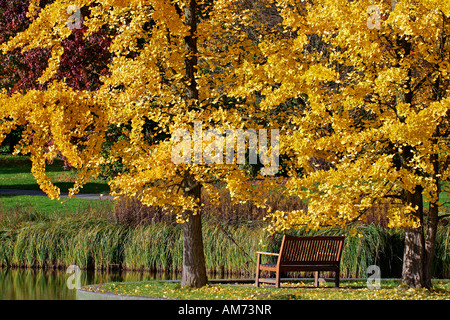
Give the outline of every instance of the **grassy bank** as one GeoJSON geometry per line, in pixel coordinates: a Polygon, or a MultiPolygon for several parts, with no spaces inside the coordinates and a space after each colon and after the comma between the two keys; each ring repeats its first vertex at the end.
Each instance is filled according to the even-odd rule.
{"type": "MultiPolygon", "coordinates": [[[[15,267],[66,267],[74,263],[83,268],[107,269],[113,267],[120,267],[127,270],[167,270],[182,270],[182,234],[180,225],[172,224],[149,218],[144,224],[121,223],[120,209],[103,206],[97,207],[87,205],[76,210],[56,213],[39,212],[29,207],[3,210],[0,206],[0,265],[15,267]]],[[[271,236],[264,231],[263,225],[252,223],[227,224],[223,221],[206,220],[203,227],[206,262],[207,268],[210,272],[223,273],[239,273],[245,276],[253,276],[255,265],[255,250],[278,251],[281,235],[271,236]]],[[[374,264],[380,266],[383,277],[395,278],[400,276],[403,250],[403,232],[397,229],[393,230],[371,225],[356,226],[357,236],[351,237],[348,230],[326,229],[316,232],[308,232],[301,230],[289,233],[298,235],[315,234],[347,234],[341,265],[342,277],[367,277],[367,266],[374,264]]],[[[440,226],[438,235],[434,277],[450,278],[450,227],[440,226]]]]}
{"type": "Polygon", "coordinates": [[[265,287],[257,288],[251,285],[219,284],[210,284],[200,289],[181,288],[179,283],[154,281],[129,283],[110,283],[94,289],[86,288],[91,291],[104,292],[109,292],[121,295],[134,295],[177,299],[200,300],[446,300],[450,299],[450,281],[434,281],[434,288],[430,290],[422,289],[408,290],[399,286],[399,280],[381,280],[381,289],[373,290],[368,290],[366,281],[349,281],[343,280],[339,289],[335,288],[329,283],[322,285],[322,289],[315,289],[312,282],[283,283],[281,288],[265,287]]]}
{"type": "MultiPolygon", "coordinates": [[[[47,216],[60,216],[70,214],[74,214],[78,212],[83,212],[87,210],[112,210],[114,206],[112,201],[104,200],[101,201],[92,199],[87,199],[62,197],[58,200],[51,200],[50,198],[42,196],[14,195],[0,195],[0,211],[6,212],[10,212],[13,217],[18,212],[24,211],[33,212],[37,214],[43,214],[47,216]]],[[[11,218],[5,217],[6,220],[11,218]]]]}

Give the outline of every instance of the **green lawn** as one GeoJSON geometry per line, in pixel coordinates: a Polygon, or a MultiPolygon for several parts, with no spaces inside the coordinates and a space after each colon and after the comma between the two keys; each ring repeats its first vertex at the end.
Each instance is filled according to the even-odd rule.
{"type": "Polygon", "coordinates": [[[450,281],[434,280],[434,289],[430,290],[424,289],[407,289],[399,287],[399,280],[381,280],[381,289],[368,289],[366,281],[342,280],[340,288],[335,288],[332,282],[323,284],[321,288],[314,288],[312,281],[289,283],[283,283],[281,288],[265,287],[256,288],[251,284],[211,284],[199,289],[181,288],[179,282],[148,281],[144,282],[113,282],[94,289],[88,286],[84,289],[99,292],[110,292],[125,295],[133,295],[179,299],[218,300],[331,300],[444,300],[450,299],[450,281]]]}
{"type": "MultiPolygon", "coordinates": [[[[40,190],[40,188],[31,172],[31,162],[28,156],[15,156],[7,154],[2,154],[0,157],[0,188],[7,189],[40,190]]],[[[46,171],[52,182],[60,188],[61,192],[68,192],[68,189],[72,187],[76,177],[76,170],[72,169],[65,169],[62,161],[57,160],[52,164],[47,166],[46,171]]],[[[85,184],[79,193],[108,193],[109,187],[104,179],[95,179],[85,184]]]]}
{"type": "Polygon", "coordinates": [[[51,200],[50,198],[43,196],[10,195],[0,195],[0,211],[5,212],[16,212],[21,210],[38,212],[43,214],[50,215],[72,214],[90,209],[113,208],[113,201],[108,200],[83,199],[62,197],[58,200],[51,200]]]}

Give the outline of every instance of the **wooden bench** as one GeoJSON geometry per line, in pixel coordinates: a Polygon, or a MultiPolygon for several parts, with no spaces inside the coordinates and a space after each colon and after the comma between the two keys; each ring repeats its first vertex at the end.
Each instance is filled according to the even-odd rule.
{"type": "Polygon", "coordinates": [[[292,271],[315,271],[315,286],[318,287],[319,283],[319,271],[333,271],[335,275],[335,285],[339,288],[340,260],[345,236],[311,236],[297,237],[284,235],[282,241],[279,253],[272,253],[257,251],[256,279],[255,284],[258,288],[260,282],[269,283],[273,283],[278,289],[280,286],[280,273],[292,271]],[[277,256],[277,264],[261,264],[261,255],[277,256]],[[260,271],[269,271],[276,272],[276,278],[260,278],[260,271]]]}

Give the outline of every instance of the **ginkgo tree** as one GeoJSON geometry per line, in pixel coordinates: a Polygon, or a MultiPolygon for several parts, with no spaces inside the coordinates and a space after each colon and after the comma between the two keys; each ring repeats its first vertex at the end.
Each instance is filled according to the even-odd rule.
{"type": "Polygon", "coordinates": [[[273,230],[305,227],[316,229],[325,226],[344,226],[357,221],[364,221],[367,210],[380,203],[390,202],[388,215],[389,227],[405,227],[405,248],[403,262],[402,282],[410,287],[430,287],[437,227],[440,220],[446,216],[439,196],[448,191],[449,168],[450,64],[450,5],[449,1],[421,0],[409,1],[323,0],[313,1],[279,0],[274,2],[280,13],[285,34],[290,36],[280,39],[269,38],[258,45],[265,57],[260,65],[248,63],[239,71],[244,80],[255,84],[245,90],[262,96],[261,109],[269,111],[292,98],[304,98],[306,107],[286,121],[287,133],[281,137],[280,153],[287,155],[290,160],[288,167],[290,177],[286,192],[307,200],[308,210],[272,213],[273,230]],[[321,159],[330,165],[329,170],[316,170],[314,159],[321,159]]]}
{"type": "Polygon", "coordinates": [[[39,0],[30,0],[28,16],[33,20],[27,29],[0,46],[4,53],[21,47],[24,52],[38,48],[51,50],[48,66],[38,81],[47,84],[45,90],[32,90],[10,94],[3,92],[0,97],[0,141],[16,125],[24,126],[23,138],[16,151],[31,155],[32,171],[41,188],[52,198],[59,198],[59,190],[50,180],[45,172],[46,163],[61,154],[79,173],[69,195],[75,195],[89,178],[98,175],[103,164],[121,161],[124,170],[110,182],[111,195],[137,197],[143,204],[163,207],[177,216],[178,221],[183,224],[183,264],[182,285],[196,287],[204,286],[207,282],[201,226],[202,189],[214,201],[218,200],[218,180],[223,182],[235,201],[254,201],[257,205],[264,206],[264,191],[276,184],[276,179],[264,179],[268,172],[273,175],[277,170],[276,145],[267,142],[274,137],[268,129],[277,129],[283,121],[286,110],[279,110],[275,116],[263,118],[255,96],[232,96],[231,92],[247,84],[240,81],[241,76],[234,71],[244,63],[257,63],[262,54],[258,45],[261,35],[272,27],[274,22],[270,19],[261,19],[261,14],[270,11],[264,1],[152,0],[133,0],[77,1],[55,0],[41,8],[39,0]],[[68,85],[69,79],[56,78],[63,55],[70,55],[62,45],[73,32],[69,26],[75,25],[85,27],[84,38],[103,29],[110,35],[108,73],[100,77],[101,86],[94,91],[78,90],[68,85]],[[246,151],[227,153],[239,144],[236,136],[224,143],[220,136],[230,132],[245,131],[249,137],[248,145],[254,146],[254,133],[264,132],[267,144],[258,139],[259,153],[254,147],[250,153],[260,158],[268,171],[256,175],[261,182],[254,185],[245,167],[238,160],[246,151]],[[111,146],[110,157],[106,158],[101,154],[106,132],[112,126],[119,128],[123,136],[111,146]],[[186,147],[192,144],[195,161],[178,161],[181,155],[174,152],[181,145],[186,147]],[[159,137],[150,143],[144,136],[143,128],[150,123],[154,124],[150,134],[159,137]],[[44,148],[50,139],[54,142],[49,148],[44,148]],[[80,7],[87,13],[80,17],[80,7]],[[220,154],[226,154],[226,161],[220,158],[220,154]],[[183,136],[176,138],[178,132],[184,132],[183,136]]]}

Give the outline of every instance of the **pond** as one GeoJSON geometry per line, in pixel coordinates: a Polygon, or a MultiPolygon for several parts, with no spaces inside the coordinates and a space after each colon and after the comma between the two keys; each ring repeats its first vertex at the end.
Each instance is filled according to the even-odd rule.
{"type": "MultiPolygon", "coordinates": [[[[66,270],[17,269],[6,268],[0,269],[0,300],[76,300],[76,290],[73,289],[75,282],[75,273],[66,273],[66,270]]],[[[122,272],[118,271],[110,272],[91,271],[81,270],[79,273],[79,284],[82,286],[90,284],[95,284],[111,282],[124,281],[167,280],[177,280],[180,275],[176,274],[170,274],[143,272],[122,272]]]]}
{"type": "MultiPolygon", "coordinates": [[[[64,270],[22,269],[14,268],[0,268],[0,300],[76,300],[75,280],[75,273],[64,270]]],[[[78,274],[79,284],[81,286],[92,284],[97,284],[111,282],[128,282],[154,280],[181,280],[181,273],[159,273],[128,271],[108,271],[80,270],[78,274]]],[[[209,275],[209,279],[217,279],[222,277],[209,275]]],[[[232,276],[231,278],[239,279],[239,276],[232,276]]]]}

